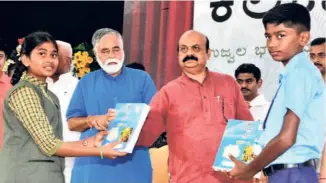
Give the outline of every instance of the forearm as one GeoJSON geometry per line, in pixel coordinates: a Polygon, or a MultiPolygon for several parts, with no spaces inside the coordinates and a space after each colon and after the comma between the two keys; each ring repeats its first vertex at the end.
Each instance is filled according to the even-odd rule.
{"type": "Polygon", "coordinates": [[[320,178],[321,177],[326,178],[326,142],[325,142],[322,156],[321,161],[320,178]]]}
{"type": "Polygon", "coordinates": [[[263,150],[248,166],[250,170],[255,172],[255,173],[261,170],[280,156],[285,152],[293,145],[295,144],[297,135],[297,132],[299,124],[299,118],[290,110],[288,110],[284,118],[284,120],[282,128],[279,134],[273,139],[269,142],[263,150]]]}
{"type": "Polygon", "coordinates": [[[89,128],[89,122],[88,124],[89,117],[73,117],[68,120],[68,126],[69,130],[74,131],[83,132],[89,128]]]}
{"type": "Polygon", "coordinates": [[[55,155],[63,157],[71,157],[90,156],[100,156],[100,149],[94,146],[93,141],[94,140],[87,140],[85,141],[67,142],[63,142],[61,146],[59,147],[55,153],[55,155]]]}
{"type": "Polygon", "coordinates": [[[153,112],[150,112],[150,113],[141,131],[136,145],[139,146],[143,146],[150,147],[164,131],[165,129],[165,128],[162,121],[158,120],[161,118],[155,116],[155,114],[153,118],[153,112]]]}
{"type": "Polygon", "coordinates": [[[293,144],[283,137],[282,137],[279,135],[278,135],[268,143],[261,153],[249,164],[249,169],[253,171],[255,173],[259,172],[261,170],[269,164],[275,160],[282,154],[292,146],[293,144]]]}
{"type": "Polygon", "coordinates": [[[156,140],[159,136],[158,134],[160,133],[155,133],[155,134],[147,130],[142,130],[138,139],[136,146],[141,146],[150,147],[156,140]]]}

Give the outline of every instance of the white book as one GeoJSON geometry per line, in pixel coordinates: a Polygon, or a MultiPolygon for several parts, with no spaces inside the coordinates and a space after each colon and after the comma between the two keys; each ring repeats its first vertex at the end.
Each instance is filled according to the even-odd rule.
{"type": "Polygon", "coordinates": [[[263,132],[263,122],[257,121],[229,120],[222,139],[212,168],[216,171],[230,171],[234,167],[234,163],[229,159],[229,154],[233,155],[237,159],[246,163],[250,163],[262,150],[262,146],[258,142],[260,137],[263,132]]]}
{"type": "Polygon", "coordinates": [[[111,121],[108,127],[108,135],[104,138],[103,144],[115,142],[121,139],[122,143],[118,144],[113,148],[121,152],[132,153],[135,145],[137,141],[141,130],[143,126],[151,107],[144,103],[117,103],[116,108],[117,114],[115,119],[111,121]]]}

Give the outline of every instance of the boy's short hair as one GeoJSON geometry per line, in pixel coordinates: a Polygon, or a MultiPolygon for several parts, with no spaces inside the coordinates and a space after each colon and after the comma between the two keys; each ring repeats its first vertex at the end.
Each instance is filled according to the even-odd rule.
{"type": "Polygon", "coordinates": [[[309,12],[307,8],[302,5],[295,3],[285,3],[287,4],[282,4],[273,8],[267,12],[264,16],[262,20],[265,28],[266,30],[267,24],[274,24],[279,25],[283,23],[285,27],[295,28],[299,32],[310,31],[311,25],[311,20],[309,12]]]}
{"type": "Polygon", "coordinates": [[[253,74],[254,78],[255,77],[257,83],[261,78],[261,72],[259,68],[253,64],[243,63],[245,64],[242,64],[236,69],[235,74],[235,78],[237,78],[239,74],[244,73],[248,73],[253,74]]]}
{"type": "Polygon", "coordinates": [[[324,37],[320,37],[315,39],[311,42],[310,46],[313,46],[320,45],[326,42],[326,38],[324,37]]]}

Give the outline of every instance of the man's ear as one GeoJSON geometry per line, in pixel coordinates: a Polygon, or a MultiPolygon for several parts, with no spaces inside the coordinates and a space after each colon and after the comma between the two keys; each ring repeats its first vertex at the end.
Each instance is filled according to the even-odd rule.
{"type": "Polygon", "coordinates": [[[258,87],[258,88],[262,88],[261,87],[263,83],[263,80],[261,79],[257,81],[259,82],[257,83],[258,87]]]}
{"type": "Polygon", "coordinates": [[[207,51],[208,59],[210,59],[212,51],[210,50],[212,49],[208,49],[207,51]]]}
{"type": "Polygon", "coordinates": [[[305,46],[307,45],[310,39],[310,32],[308,31],[303,31],[305,32],[301,32],[300,35],[300,45],[304,47],[305,46]]]}

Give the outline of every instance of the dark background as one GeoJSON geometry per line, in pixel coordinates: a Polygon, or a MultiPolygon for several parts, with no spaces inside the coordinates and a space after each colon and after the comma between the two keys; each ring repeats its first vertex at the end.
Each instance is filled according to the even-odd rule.
{"type": "Polygon", "coordinates": [[[86,41],[91,43],[92,34],[99,28],[108,27],[116,30],[122,33],[123,27],[124,3],[123,1],[99,1],[95,2],[85,1],[76,2],[72,1],[68,2],[61,1],[51,2],[19,2],[0,2],[0,39],[7,44],[8,55],[18,44],[17,39],[23,37],[32,32],[40,30],[49,32],[55,39],[69,42],[74,47],[81,43],[86,41]]]}

